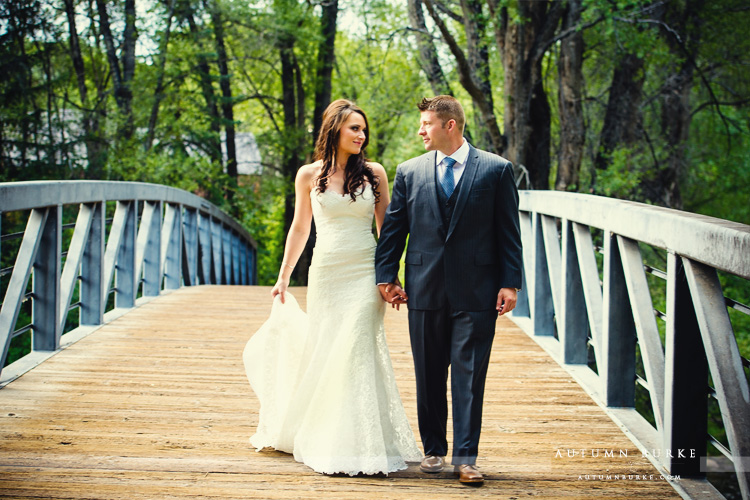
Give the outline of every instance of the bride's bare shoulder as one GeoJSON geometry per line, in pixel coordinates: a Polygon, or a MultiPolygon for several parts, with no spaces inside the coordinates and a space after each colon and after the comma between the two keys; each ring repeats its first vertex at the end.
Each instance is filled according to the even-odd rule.
{"type": "Polygon", "coordinates": [[[375,176],[382,180],[383,178],[387,179],[387,174],[384,167],[380,163],[374,162],[367,162],[367,165],[372,171],[375,176]]]}
{"type": "Polygon", "coordinates": [[[317,161],[312,163],[301,166],[298,170],[296,176],[297,181],[300,182],[312,183],[312,182],[320,173],[322,166],[322,161],[317,161]]]}

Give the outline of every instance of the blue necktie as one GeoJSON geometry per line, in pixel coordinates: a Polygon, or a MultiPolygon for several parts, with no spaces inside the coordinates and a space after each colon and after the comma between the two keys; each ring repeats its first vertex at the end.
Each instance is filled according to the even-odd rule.
{"type": "Polygon", "coordinates": [[[446,156],[442,162],[445,168],[445,171],[442,177],[441,181],[441,185],[447,197],[449,198],[453,192],[455,187],[453,167],[456,162],[453,158],[446,156]]]}

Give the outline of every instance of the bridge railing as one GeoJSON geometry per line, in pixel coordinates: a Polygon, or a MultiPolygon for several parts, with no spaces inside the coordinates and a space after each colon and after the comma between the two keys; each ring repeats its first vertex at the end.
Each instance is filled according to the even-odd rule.
{"type": "Polygon", "coordinates": [[[159,185],[131,182],[79,181],[30,182],[0,183],[0,214],[17,221],[26,220],[25,231],[1,235],[0,252],[15,251],[15,264],[0,270],[0,290],[5,289],[0,310],[0,369],[4,366],[12,338],[31,333],[31,354],[41,359],[60,349],[62,336],[71,310],[78,309],[77,325],[102,325],[107,309],[134,308],[137,298],[158,296],[162,291],[199,284],[256,284],[256,243],[242,226],[211,203],[186,191],[159,185]],[[31,322],[19,327],[18,320],[22,305],[31,312],[31,322]],[[75,223],[63,224],[64,212],[67,220],[77,211],[75,223]],[[68,248],[63,252],[63,244],[69,240],[68,248]]]}
{"type": "Polygon", "coordinates": [[[635,439],[642,451],[671,475],[701,477],[712,467],[707,457],[707,441],[727,456],[723,459],[736,473],[743,498],[750,499],[750,390],[748,386],[748,362],[740,354],[729,312],[750,314],[750,307],[724,296],[719,275],[744,282],[750,278],[750,226],[684,212],[589,195],[543,191],[522,191],[519,197],[524,258],[524,284],[514,316],[528,330],[635,439]],[[708,410],[713,398],[718,404],[726,438],[724,442],[708,436],[708,410]],[[636,387],[645,387],[649,409],[636,411],[636,387]],[[645,254],[666,260],[666,271],[643,262],[645,254]],[[654,302],[652,292],[660,287],[665,293],[654,302]]]}

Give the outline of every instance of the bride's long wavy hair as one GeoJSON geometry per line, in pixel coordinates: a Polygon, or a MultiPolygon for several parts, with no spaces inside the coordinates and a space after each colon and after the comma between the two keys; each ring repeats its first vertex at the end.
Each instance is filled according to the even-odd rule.
{"type": "Polygon", "coordinates": [[[356,200],[356,195],[364,192],[366,183],[371,184],[377,203],[379,199],[378,186],[379,182],[372,170],[367,164],[365,149],[369,142],[369,123],[364,111],[352,102],[345,99],[338,99],[330,104],[324,112],[320,131],[316,143],[314,158],[323,162],[320,174],[315,182],[320,193],[326,191],[330,177],[334,170],[335,155],[338,147],[341,128],[352,113],[359,113],[365,121],[365,139],[359,153],[348,158],[344,174],[344,194],[349,194],[353,201],[356,200]]]}

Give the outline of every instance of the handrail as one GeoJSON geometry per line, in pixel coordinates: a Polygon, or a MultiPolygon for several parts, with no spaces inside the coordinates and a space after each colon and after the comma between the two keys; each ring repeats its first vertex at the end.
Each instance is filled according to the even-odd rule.
{"type": "Polygon", "coordinates": [[[520,191],[520,206],[522,211],[533,207],[535,212],[562,219],[567,219],[596,228],[606,228],[614,233],[661,248],[750,280],[750,226],[713,217],[634,202],[584,194],[552,191],[520,191]],[[570,212],[571,203],[575,205],[575,214],[570,212]]]}
{"type": "Polygon", "coordinates": [[[53,353],[61,348],[61,338],[76,287],[79,291],[79,325],[102,325],[110,293],[114,293],[114,307],[119,310],[135,307],[137,296],[154,297],[166,290],[199,284],[256,284],[256,242],[240,224],[211,203],[189,192],[161,185],[133,182],[97,181],[33,181],[27,182],[0,183],[0,213],[30,211],[0,311],[0,374],[4,365],[12,338],[28,328],[15,329],[21,305],[28,297],[27,291],[30,275],[34,276],[31,296],[33,353],[53,353]],[[63,252],[63,206],[78,206],[78,213],[69,247],[63,252]],[[115,202],[115,211],[107,234],[107,202],[115,202]]]}
{"type": "MultiPolygon", "coordinates": [[[[744,499],[750,499],[750,390],[717,271],[719,270],[750,280],[750,226],[670,209],[583,194],[543,191],[520,191],[520,212],[524,259],[524,284],[513,316],[627,431],[658,467],[672,475],[702,478],[706,471],[709,374],[713,383],[731,453],[730,459],[744,499]],[[666,305],[664,342],[660,335],[639,243],[666,251],[666,305]],[[655,427],[635,410],[637,347],[640,351],[655,427]],[[592,228],[601,231],[602,263],[598,264],[592,228]]],[[[705,488],[695,497],[708,498],[705,488]]],[[[716,497],[722,496],[709,485],[716,497]]]]}

